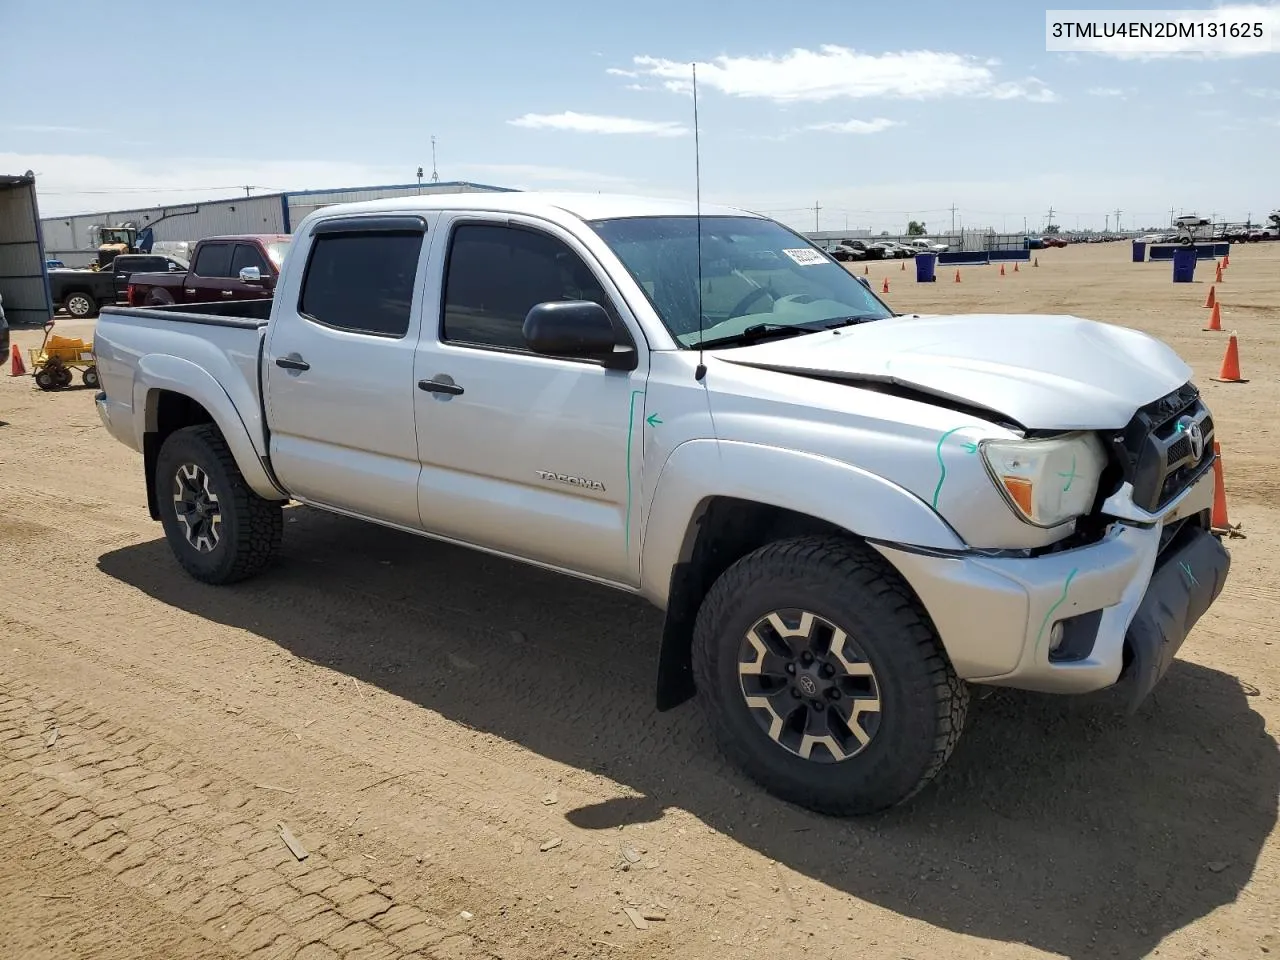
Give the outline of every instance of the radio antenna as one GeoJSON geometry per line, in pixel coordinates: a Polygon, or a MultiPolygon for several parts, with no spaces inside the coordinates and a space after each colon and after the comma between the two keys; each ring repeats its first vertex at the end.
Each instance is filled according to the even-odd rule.
{"type": "Polygon", "coordinates": [[[695,380],[702,381],[706,374],[702,345],[704,324],[703,303],[700,186],[700,152],[697,95],[696,61],[692,65],[692,81],[695,151],[695,210],[696,232],[698,336],[699,353],[698,364],[695,371],[695,380]]]}

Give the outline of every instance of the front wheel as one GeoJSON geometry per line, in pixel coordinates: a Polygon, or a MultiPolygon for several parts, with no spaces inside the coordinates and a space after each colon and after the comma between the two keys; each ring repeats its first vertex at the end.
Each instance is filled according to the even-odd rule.
{"type": "Polygon", "coordinates": [[[277,554],[282,537],[283,525],[281,503],[264,499],[248,486],[220,432],[211,423],[179,429],[166,439],[158,454],[155,470],[156,494],[166,537],[181,566],[196,579],[209,584],[226,584],[250,578],[269,565],[277,554]]]}
{"type": "Polygon", "coordinates": [[[895,571],[863,545],[836,537],[802,537],[770,543],[736,562],[712,586],[695,620],[693,666],[701,701],[723,750],[740,768],[776,796],[819,812],[841,816],[868,814],[902,803],[922,789],[941,769],[957,743],[967,715],[968,689],[957,677],[922,607],[895,571]]]}

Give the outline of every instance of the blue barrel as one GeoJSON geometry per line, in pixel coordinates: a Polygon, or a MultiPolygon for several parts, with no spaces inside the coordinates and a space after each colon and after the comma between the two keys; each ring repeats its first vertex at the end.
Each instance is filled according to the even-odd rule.
{"type": "Polygon", "coordinates": [[[937,259],[937,255],[933,253],[920,253],[915,256],[916,270],[916,283],[930,283],[936,281],[935,270],[937,259]]]}
{"type": "Polygon", "coordinates": [[[1145,262],[1146,256],[1146,243],[1135,239],[1132,243],[1132,262],[1139,263],[1145,262]]]}
{"type": "Polygon", "coordinates": [[[1173,259],[1173,283],[1186,283],[1193,282],[1197,256],[1197,251],[1194,245],[1181,246],[1174,250],[1173,259]]]}

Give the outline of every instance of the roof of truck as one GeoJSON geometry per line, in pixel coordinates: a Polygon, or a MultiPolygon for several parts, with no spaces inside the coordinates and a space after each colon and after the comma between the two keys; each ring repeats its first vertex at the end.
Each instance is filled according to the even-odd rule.
{"type": "MultiPolygon", "coordinates": [[[[361,213],[446,210],[562,215],[568,213],[582,220],[590,220],[648,216],[693,216],[699,212],[693,200],[655,198],[620,194],[520,191],[505,193],[476,192],[409,196],[337,204],[321,208],[319,213],[325,216],[361,213]]],[[[759,216],[738,208],[703,203],[700,212],[705,216],[759,216]]]]}

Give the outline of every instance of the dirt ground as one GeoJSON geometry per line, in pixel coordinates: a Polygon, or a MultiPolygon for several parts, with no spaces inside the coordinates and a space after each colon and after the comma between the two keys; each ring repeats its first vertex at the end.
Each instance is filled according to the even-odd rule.
{"type": "MultiPolygon", "coordinates": [[[[1228,586],[1138,717],[1119,719],[1106,696],[1072,700],[1004,692],[975,704],[968,730],[944,775],[910,806],[870,820],[829,820],[776,802],[726,767],[690,705],[659,715],[651,706],[659,614],[636,601],[538,570],[304,509],[289,509],[283,562],[265,577],[233,588],[205,588],[182,575],[146,511],[139,458],[104,433],[86,388],[46,395],[27,378],[0,377],[0,954],[9,958],[503,958],[855,958],[869,960],[1073,957],[1246,958],[1280,953],[1280,843],[1277,838],[1280,702],[1279,449],[1273,420],[1280,391],[1280,243],[1239,246],[1219,288],[1225,329],[1238,331],[1245,384],[1215,384],[1227,334],[1202,332],[1211,264],[1200,263],[1195,284],[1172,285],[1169,264],[1132,264],[1122,243],[1038,251],[1039,268],[972,267],[923,286],[895,263],[871,266],[870,279],[901,309],[1066,312],[1135,326],[1163,337],[1190,361],[1218,421],[1232,522],[1243,525],[1228,586]],[[298,862],[277,834],[283,823],[309,852],[298,862]],[[624,907],[664,916],[636,928],[624,907]]],[[[16,332],[23,347],[38,343],[38,332],[16,332]]]]}

